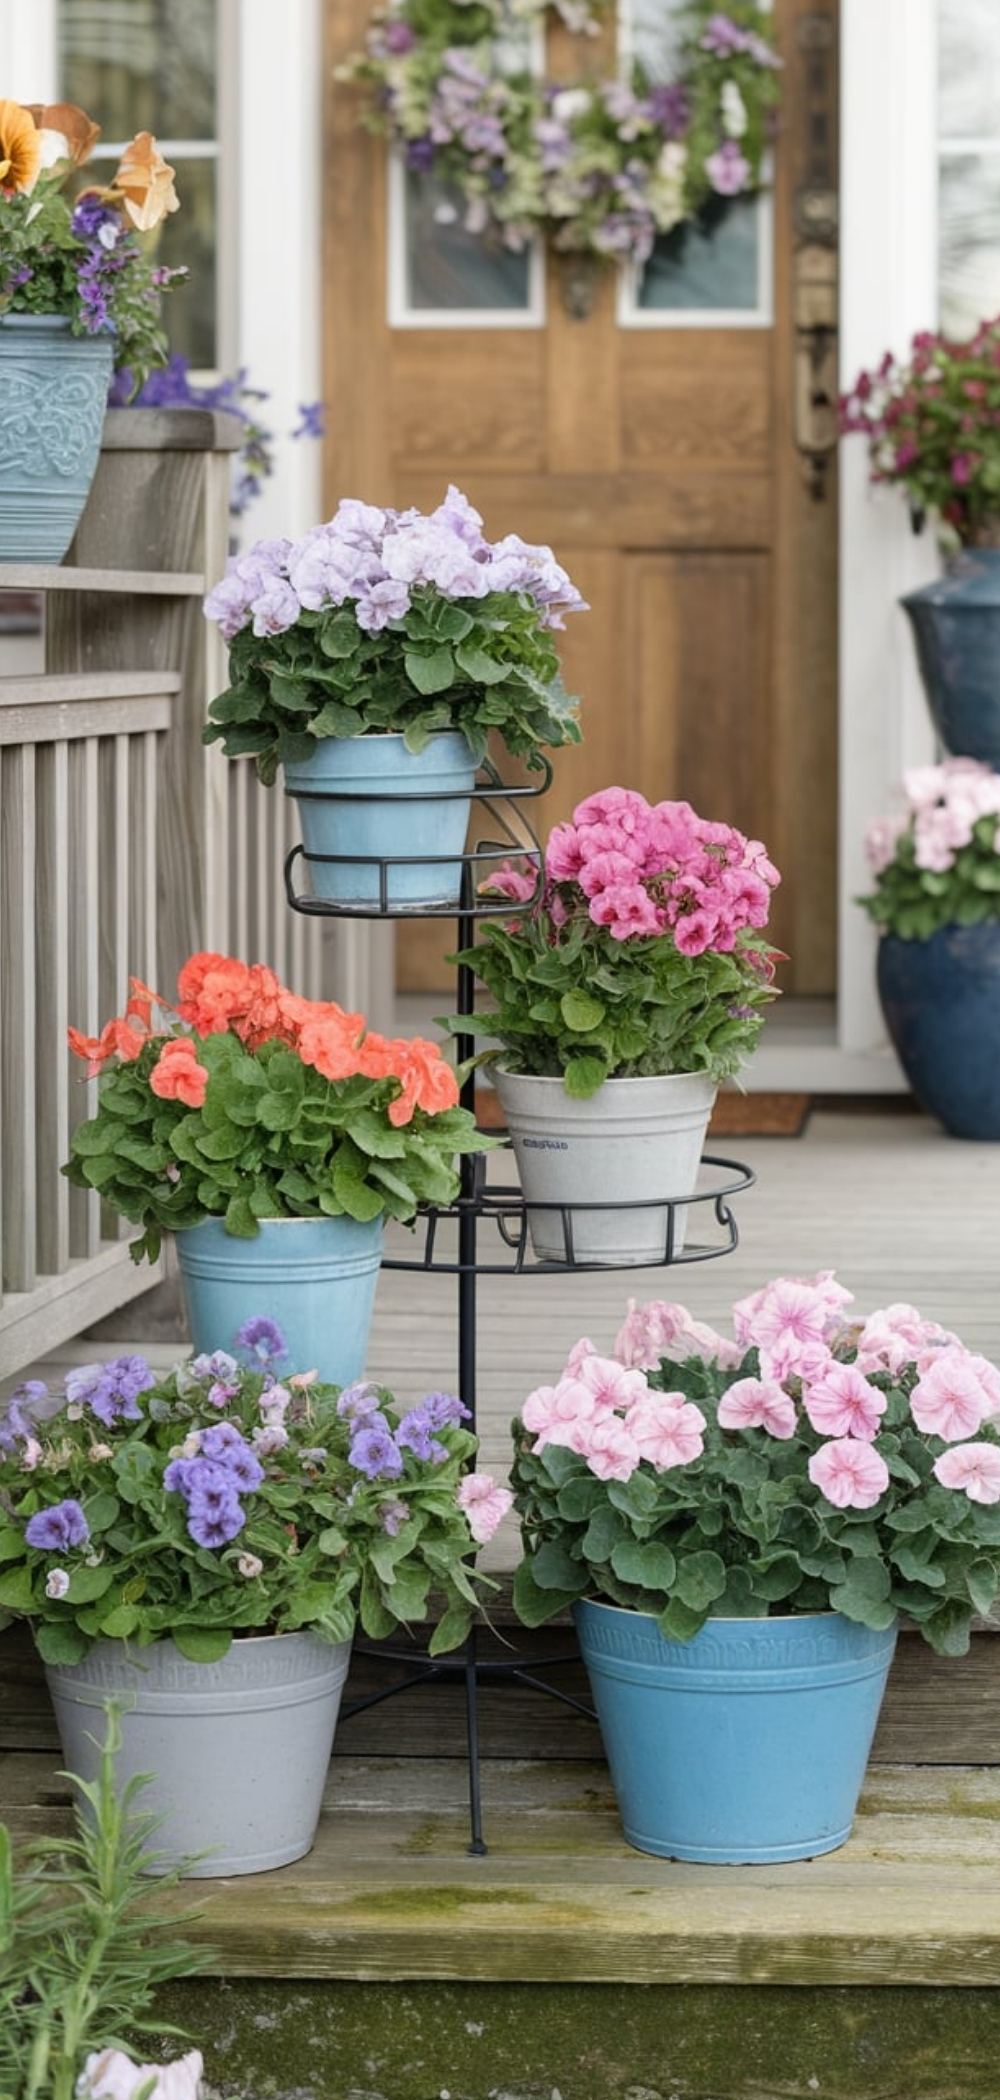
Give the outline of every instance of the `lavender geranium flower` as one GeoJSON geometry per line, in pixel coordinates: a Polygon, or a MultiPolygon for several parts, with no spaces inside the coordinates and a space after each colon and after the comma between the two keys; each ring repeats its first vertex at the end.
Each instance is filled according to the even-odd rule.
{"type": "Polygon", "coordinates": [[[67,1498],[59,1503],[36,1513],[27,1522],[24,1535],[28,1545],[44,1550],[61,1550],[86,1543],[90,1536],[90,1531],[83,1511],[78,1501],[72,1498],[67,1498]]]}

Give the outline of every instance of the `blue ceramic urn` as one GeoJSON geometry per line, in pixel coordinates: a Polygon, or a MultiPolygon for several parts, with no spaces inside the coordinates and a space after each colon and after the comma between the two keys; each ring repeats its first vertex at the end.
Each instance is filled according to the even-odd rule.
{"type": "Polygon", "coordinates": [[[1000,771],[1000,545],[963,549],[940,579],[901,598],[913,629],[920,671],[932,719],[944,748],[950,755],[974,758],[1000,771]]]}
{"type": "Polygon", "coordinates": [[[955,1137],[1000,1141],[1000,919],[969,926],[943,926],[925,940],[905,940],[891,933],[880,938],[877,960],[877,985],[888,1032],[916,1100],[955,1137]]]}

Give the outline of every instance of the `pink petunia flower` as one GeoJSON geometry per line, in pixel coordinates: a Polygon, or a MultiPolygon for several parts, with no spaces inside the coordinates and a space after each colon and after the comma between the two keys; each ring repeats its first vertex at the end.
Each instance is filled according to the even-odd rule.
{"type": "Polygon", "coordinates": [[[871,1384],[854,1366],[831,1361],[824,1374],[806,1387],[803,1397],[805,1409],[812,1426],[821,1434],[834,1437],[852,1436],[871,1442],[877,1435],[887,1403],[885,1394],[871,1384]]]}
{"type": "Polygon", "coordinates": [[[635,1442],[641,1457],[647,1460],[660,1472],[689,1464],[703,1454],[706,1418],[696,1404],[685,1401],[683,1394],[652,1394],[629,1409],[624,1426],[635,1442]]]}
{"type": "Polygon", "coordinates": [[[873,1508],[889,1484],[889,1472],[885,1461],[870,1443],[846,1437],[823,1444],[808,1460],[808,1477],[829,1502],[837,1507],[873,1508]]]}
{"type": "Polygon", "coordinates": [[[535,1451],[543,1451],[548,1444],[557,1444],[579,1452],[582,1448],[581,1439],[585,1425],[595,1412],[596,1402],[592,1392],[575,1381],[563,1379],[557,1385],[537,1388],[526,1399],[521,1410],[521,1419],[525,1427],[535,1438],[535,1451]]]}
{"type": "Polygon", "coordinates": [[[884,1370],[895,1376],[908,1364],[918,1360],[939,1346],[958,1341],[955,1336],[935,1322],[924,1319],[912,1305],[899,1301],[868,1316],[857,1336],[855,1366],[865,1374],[875,1370],[884,1370]]]}
{"type": "Polygon", "coordinates": [[[970,1500],[983,1504],[994,1504],[1000,1501],[1000,1450],[993,1443],[972,1442],[952,1446],[934,1461],[933,1471],[939,1482],[947,1488],[964,1491],[970,1500]]]}
{"type": "Polygon", "coordinates": [[[817,1378],[825,1368],[829,1357],[828,1338],[837,1326],[843,1305],[851,1301],[851,1294],[835,1283],[831,1272],[825,1270],[812,1279],[781,1277],[733,1306],[734,1333],[745,1348],[756,1343],[767,1363],[767,1374],[780,1382],[790,1373],[817,1378]]]}
{"type": "Polygon", "coordinates": [[[657,1368],[663,1358],[679,1363],[690,1356],[698,1356],[727,1368],[736,1367],[745,1352],[738,1345],[719,1335],[709,1326],[693,1318],[684,1306],[663,1301],[649,1301],[645,1305],[629,1298],[625,1320],[615,1341],[614,1354],[623,1364],[648,1370],[657,1368]]]}
{"type": "Polygon", "coordinates": [[[735,1382],[720,1399],[716,1418],[722,1428],[741,1429],[760,1427],[779,1440],[787,1440],[794,1435],[798,1418],[794,1401],[777,1382],[748,1377],[735,1382]]]}
{"type": "Polygon", "coordinates": [[[510,1490],[499,1486],[491,1474],[483,1472],[474,1472],[464,1476],[456,1491],[456,1502],[465,1513],[473,1539],[479,1544],[486,1544],[494,1535],[513,1503],[513,1496],[510,1490]]]}
{"type": "Polygon", "coordinates": [[[965,1350],[957,1345],[940,1351],[922,1374],[911,1395],[910,1406],[914,1421],[922,1431],[941,1437],[945,1442],[956,1442],[974,1435],[991,1411],[990,1402],[978,1371],[965,1350]]]}

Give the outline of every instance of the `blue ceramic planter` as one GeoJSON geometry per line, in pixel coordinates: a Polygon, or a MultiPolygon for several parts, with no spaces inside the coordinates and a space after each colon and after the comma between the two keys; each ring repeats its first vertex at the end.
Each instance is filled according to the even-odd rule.
{"type": "Polygon", "coordinates": [[[307,762],[284,767],[286,791],[296,799],[313,896],[345,907],[413,913],[459,903],[462,865],[476,767],[463,736],[455,731],[434,736],[422,753],[410,753],[399,734],[323,739],[307,762]]]}
{"type": "Polygon", "coordinates": [[[279,1324],[289,1348],[287,1371],[317,1369],[323,1381],[344,1386],[363,1376],[382,1249],[382,1218],[366,1223],[339,1217],[326,1219],[263,1220],[256,1239],[240,1239],[226,1232],[222,1219],[209,1219],[176,1235],[177,1252],[193,1346],[197,1353],[232,1349],[237,1330],[251,1317],[265,1315],[279,1324]]]}
{"type": "Polygon", "coordinates": [[[955,558],[942,578],[904,597],[901,602],[912,624],[921,675],[934,725],[947,753],[974,758],[1000,771],[1000,548],[966,549],[955,558]]]}
{"type": "Polygon", "coordinates": [[[795,1860],[837,1849],[850,1832],[895,1645],[896,1631],[874,1632],[834,1613],[767,1618],[710,1620],[688,1644],[665,1640],[653,1617],[583,1601],[573,1609],[626,1839],[641,1852],[680,1859],[725,1864],[795,1860]]]}
{"type": "Polygon", "coordinates": [[[888,1032],[915,1098],[956,1137],[1000,1141],[1000,920],[967,927],[951,926],[939,929],[927,940],[903,940],[889,933],[880,939],[877,957],[877,985],[888,1032]]]}
{"type": "Polygon", "coordinates": [[[67,552],[96,472],[112,370],[113,348],[110,336],[74,338],[67,320],[57,316],[17,314],[0,318],[0,561],[59,563],[67,552]]]}

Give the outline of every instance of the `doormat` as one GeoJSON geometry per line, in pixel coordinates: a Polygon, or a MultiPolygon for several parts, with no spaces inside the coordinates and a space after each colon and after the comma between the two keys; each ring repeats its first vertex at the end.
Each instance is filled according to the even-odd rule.
{"type": "MultiPolygon", "coordinates": [[[[806,1125],[813,1102],[810,1094],[795,1092],[767,1092],[744,1094],[734,1091],[722,1091],[717,1098],[709,1126],[709,1137],[748,1136],[770,1136],[793,1137],[801,1135],[806,1125]]],[[[476,1112],[478,1126],[485,1131],[498,1132],[505,1128],[502,1108],[493,1088],[481,1083],[476,1092],[476,1112]]]]}
{"type": "Polygon", "coordinates": [[[723,1091],[718,1095],[709,1124],[709,1136],[765,1136],[798,1137],[805,1128],[813,1103],[810,1094],[794,1092],[765,1092],[742,1094],[736,1091],[723,1091]]]}

